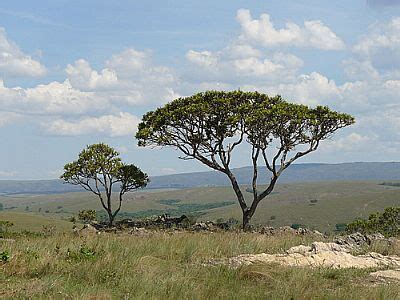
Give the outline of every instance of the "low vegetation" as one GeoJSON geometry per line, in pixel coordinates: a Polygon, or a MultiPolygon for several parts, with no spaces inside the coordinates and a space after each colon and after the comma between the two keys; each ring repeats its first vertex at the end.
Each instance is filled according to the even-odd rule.
{"type": "Polygon", "coordinates": [[[370,270],[335,270],[322,268],[310,269],[284,267],[276,265],[259,265],[247,266],[234,270],[224,266],[203,266],[210,259],[230,257],[245,253],[279,253],[295,245],[312,243],[315,237],[286,234],[272,236],[250,233],[225,232],[207,233],[192,233],[184,232],[173,234],[166,232],[154,232],[147,235],[107,234],[80,236],[69,234],[57,234],[50,236],[17,237],[15,242],[0,241],[0,297],[13,299],[28,298],[107,299],[113,298],[158,299],[207,299],[214,298],[237,299],[249,298],[290,299],[396,299],[400,297],[400,287],[397,283],[373,284],[369,276],[370,270]]]}
{"type": "Polygon", "coordinates": [[[386,236],[396,236],[400,235],[400,207],[390,207],[385,209],[382,213],[379,212],[370,214],[369,218],[365,220],[363,219],[358,219],[346,225],[346,232],[359,232],[367,234],[368,233],[380,233],[386,236]]]}

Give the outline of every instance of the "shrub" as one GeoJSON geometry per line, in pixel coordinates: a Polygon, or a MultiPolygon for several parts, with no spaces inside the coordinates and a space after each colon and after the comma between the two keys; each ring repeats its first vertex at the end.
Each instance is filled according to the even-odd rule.
{"type": "Polygon", "coordinates": [[[307,228],[307,226],[303,224],[295,223],[290,226],[292,229],[307,228]]]}
{"type": "Polygon", "coordinates": [[[84,222],[89,223],[96,220],[97,217],[96,212],[95,210],[80,210],[78,214],[78,219],[84,222]]]}
{"type": "Polygon", "coordinates": [[[0,219],[0,232],[8,232],[8,229],[14,225],[12,222],[8,221],[1,221],[0,219]]]}
{"type": "Polygon", "coordinates": [[[0,261],[4,263],[9,261],[10,259],[10,253],[6,250],[1,252],[0,253],[0,261]]]}
{"type": "Polygon", "coordinates": [[[270,218],[270,220],[275,220],[276,218],[275,214],[274,216],[273,214],[270,218]]]}
{"type": "Polygon", "coordinates": [[[346,228],[347,224],[345,223],[337,223],[335,226],[336,229],[334,230],[337,232],[342,232],[346,231],[346,228]]]}
{"type": "Polygon", "coordinates": [[[4,206],[3,203],[0,203],[0,211],[4,210],[4,206]]]}
{"type": "Polygon", "coordinates": [[[367,220],[358,219],[346,225],[346,231],[350,233],[355,232],[360,232],[365,234],[370,233],[380,233],[386,236],[396,236],[400,235],[400,207],[387,207],[383,213],[371,213],[367,220]]]}

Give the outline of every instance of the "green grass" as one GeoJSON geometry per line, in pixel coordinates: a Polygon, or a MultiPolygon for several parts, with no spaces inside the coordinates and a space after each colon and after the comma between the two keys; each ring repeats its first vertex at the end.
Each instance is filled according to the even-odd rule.
{"type": "MultiPolygon", "coordinates": [[[[366,218],[370,213],[382,210],[386,207],[397,206],[400,200],[400,188],[395,186],[384,186],[381,181],[361,181],[283,184],[278,185],[270,197],[262,201],[253,219],[254,223],[265,224],[273,226],[281,226],[295,224],[303,224],[321,231],[332,231],[336,229],[335,224],[352,222],[355,218],[366,218]]],[[[146,216],[163,212],[193,214],[200,215],[199,219],[208,220],[227,219],[231,217],[241,220],[241,212],[232,189],[228,187],[204,187],[199,188],[176,190],[146,191],[128,194],[124,203],[122,211],[127,216],[146,216]],[[226,206],[230,202],[235,203],[226,206]]],[[[95,196],[88,193],[68,193],[66,194],[44,195],[24,195],[0,197],[0,201],[6,208],[15,207],[5,211],[22,212],[27,212],[48,217],[61,218],[66,218],[83,209],[89,209],[102,210],[99,201],[95,196]]],[[[252,194],[245,192],[246,197],[250,200],[252,194]]],[[[248,187],[244,186],[243,191],[248,187]]]]}
{"type": "Polygon", "coordinates": [[[9,221],[15,223],[11,228],[10,226],[10,231],[18,231],[27,230],[33,232],[39,232],[43,230],[43,226],[54,226],[54,230],[61,232],[71,231],[72,227],[72,223],[67,221],[54,218],[45,217],[26,213],[12,212],[0,212],[0,220],[9,221]]]}
{"type": "Polygon", "coordinates": [[[223,258],[245,253],[276,253],[302,243],[308,245],[311,241],[310,237],[288,235],[270,236],[246,233],[175,233],[159,232],[146,236],[134,236],[126,234],[104,234],[82,237],[69,234],[59,234],[49,237],[18,238],[15,242],[0,242],[0,251],[7,251],[12,255],[7,263],[0,263],[0,298],[19,299],[43,298],[60,299],[231,299],[398,299],[400,295],[400,286],[394,283],[382,285],[372,285],[367,277],[370,270],[343,270],[288,268],[275,265],[256,265],[233,270],[223,266],[205,266],[201,264],[212,258],[223,258]]]}

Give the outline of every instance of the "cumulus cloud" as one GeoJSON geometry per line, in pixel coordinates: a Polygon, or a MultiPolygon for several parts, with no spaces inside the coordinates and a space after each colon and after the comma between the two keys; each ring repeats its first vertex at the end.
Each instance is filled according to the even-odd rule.
{"type": "Polygon", "coordinates": [[[279,94],[287,98],[291,101],[308,105],[325,104],[330,104],[340,99],[340,90],[333,79],[331,80],[316,71],[311,73],[298,76],[295,82],[266,87],[271,92],[269,93],[279,94]]]}
{"type": "Polygon", "coordinates": [[[117,84],[118,80],[117,75],[115,71],[107,68],[103,69],[100,73],[92,69],[90,65],[87,61],[83,59],[78,59],[73,65],[69,64],[66,69],[69,80],[73,86],[82,90],[91,91],[95,90],[99,90],[111,88],[117,84]]]}
{"type": "Polygon", "coordinates": [[[375,24],[366,34],[362,36],[358,42],[353,48],[353,52],[358,56],[360,60],[368,61],[379,71],[383,73],[387,73],[400,68],[400,17],[395,17],[389,22],[381,24],[375,24]]]}
{"type": "Polygon", "coordinates": [[[198,52],[193,50],[189,50],[186,54],[186,58],[192,63],[201,67],[205,67],[209,68],[209,67],[213,68],[217,66],[218,61],[217,57],[212,53],[210,51],[206,51],[198,52]]]}
{"type": "Polygon", "coordinates": [[[206,80],[225,80],[238,81],[242,84],[249,82],[271,80],[281,80],[292,76],[296,70],[303,66],[303,61],[299,58],[292,54],[279,52],[272,54],[268,57],[263,56],[255,49],[243,44],[237,44],[228,46],[220,51],[214,53],[209,51],[203,51],[199,52],[194,50],[187,51],[186,57],[192,64],[196,66],[196,69],[192,70],[192,74],[196,75],[197,79],[202,78],[206,80]]]}
{"type": "Polygon", "coordinates": [[[171,69],[163,66],[154,65],[149,52],[143,52],[130,48],[116,54],[112,55],[110,59],[105,62],[105,68],[99,71],[94,70],[86,60],[82,59],[78,60],[73,64],[68,65],[66,69],[68,80],[73,88],[86,92],[88,91],[93,92],[97,96],[108,99],[112,102],[123,102],[132,105],[140,105],[152,103],[164,103],[171,100],[178,95],[175,91],[175,87],[177,80],[171,69]]]}
{"type": "Polygon", "coordinates": [[[30,56],[23,53],[21,49],[14,43],[7,38],[6,32],[4,28],[0,27],[0,74],[3,76],[18,77],[22,76],[33,77],[42,76],[46,74],[46,69],[41,63],[34,59],[30,56]]]}
{"type": "Polygon", "coordinates": [[[84,117],[77,121],[67,121],[63,119],[58,119],[51,122],[42,124],[47,133],[56,135],[67,136],[74,136],[96,134],[106,135],[112,137],[116,137],[133,135],[136,132],[140,119],[130,113],[122,112],[117,115],[106,115],[98,117],[84,117]]]}
{"type": "Polygon", "coordinates": [[[249,10],[241,9],[237,13],[237,19],[241,26],[243,38],[257,44],[267,47],[289,46],[302,47],[310,47],[325,50],[343,50],[345,46],[344,42],[328,27],[318,20],[306,21],[302,27],[292,22],[288,22],[285,28],[279,29],[275,28],[268,14],[261,14],[260,19],[253,19],[249,10]]]}
{"type": "Polygon", "coordinates": [[[0,79],[0,102],[2,109],[6,109],[23,114],[81,114],[95,111],[102,110],[109,105],[108,100],[91,92],[83,92],[73,88],[68,80],[61,83],[56,81],[48,84],[38,85],[32,88],[23,88],[19,87],[9,88],[5,86],[3,81],[0,79]]]}

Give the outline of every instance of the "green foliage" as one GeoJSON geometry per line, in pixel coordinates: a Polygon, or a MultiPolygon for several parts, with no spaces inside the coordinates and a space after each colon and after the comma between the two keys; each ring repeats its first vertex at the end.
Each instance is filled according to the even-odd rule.
{"type": "Polygon", "coordinates": [[[182,227],[185,228],[189,228],[195,224],[197,220],[195,216],[193,215],[187,215],[185,219],[183,219],[182,223],[182,227]]]}
{"type": "Polygon", "coordinates": [[[96,220],[96,211],[94,210],[80,210],[78,214],[78,219],[84,222],[89,223],[96,220]]]}
{"type": "Polygon", "coordinates": [[[0,253],[0,261],[4,263],[8,262],[10,259],[10,253],[6,250],[1,252],[0,253]]]}
{"type": "Polygon", "coordinates": [[[358,219],[346,225],[346,232],[360,232],[365,234],[370,233],[380,233],[386,236],[400,236],[400,207],[389,207],[384,210],[383,214],[378,212],[370,214],[367,220],[358,219]]]}
{"type": "Polygon", "coordinates": [[[297,223],[292,223],[290,227],[294,229],[305,228],[307,228],[307,226],[303,224],[297,223]]]}
{"type": "Polygon", "coordinates": [[[321,141],[329,137],[337,130],[350,125],[354,123],[354,118],[349,115],[333,111],[326,107],[318,106],[312,109],[306,106],[287,102],[279,96],[272,97],[256,92],[230,91],[207,91],[187,97],[177,99],[154,111],[149,112],[144,115],[138,129],[136,136],[139,146],[171,146],[180,150],[184,154],[183,159],[195,159],[215,170],[222,172],[229,177],[244,215],[244,221],[248,222],[253,215],[259,202],[271,193],[278,178],[285,169],[297,159],[317,149],[321,141]],[[253,166],[253,183],[257,187],[258,165],[261,158],[271,175],[271,180],[266,188],[262,192],[255,188],[250,191],[254,195],[252,204],[248,206],[241,190],[229,166],[231,162],[234,149],[244,142],[250,143],[253,166]],[[271,156],[270,149],[277,152],[271,156]]]}
{"type": "Polygon", "coordinates": [[[4,210],[4,206],[3,203],[0,203],[0,211],[3,211],[4,210]]]}
{"type": "Polygon", "coordinates": [[[82,244],[79,249],[80,250],[74,250],[68,249],[67,252],[67,259],[70,260],[80,262],[78,261],[94,259],[96,256],[97,255],[95,250],[85,244],[82,244]]]}
{"type": "Polygon", "coordinates": [[[335,231],[338,232],[342,232],[346,231],[346,228],[347,224],[345,223],[338,223],[336,224],[335,225],[335,231]]]}
{"type": "Polygon", "coordinates": [[[78,185],[98,196],[103,207],[107,212],[109,220],[109,225],[112,225],[114,219],[120,210],[122,202],[122,196],[127,192],[135,190],[146,186],[149,181],[147,174],[143,173],[139,168],[132,164],[129,165],[122,163],[119,153],[111,147],[103,143],[89,145],[88,147],[80,152],[77,160],[67,164],[64,167],[64,172],[60,178],[66,182],[74,185],[78,185]],[[120,184],[119,195],[119,204],[117,209],[112,210],[111,203],[113,188],[116,184],[120,184]]]}

